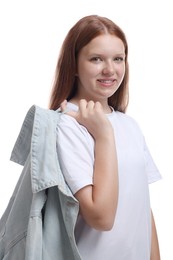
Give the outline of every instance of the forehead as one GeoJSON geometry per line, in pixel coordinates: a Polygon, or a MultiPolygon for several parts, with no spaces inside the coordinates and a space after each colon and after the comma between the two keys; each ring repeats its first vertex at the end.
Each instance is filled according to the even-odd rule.
{"type": "Polygon", "coordinates": [[[98,36],[93,39],[85,46],[83,48],[81,51],[86,54],[98,53],[122,53],[122,55],[125,51],[125,47],[123,42],[121,39],[114,35],[108,34],[104,34],[98,36]]]}

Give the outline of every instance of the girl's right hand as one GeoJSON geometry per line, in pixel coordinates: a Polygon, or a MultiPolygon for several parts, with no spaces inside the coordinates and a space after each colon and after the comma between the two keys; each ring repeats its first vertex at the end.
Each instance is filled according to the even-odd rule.
{"type": "MultiPolygon", "coordinates": [[[[87,102],[84,98],[79,101],[79,109],[76,113],[76,111],[68,111],[66,114],[75,118],[78,122],[80,124],[87,128],[87,129],[90,133],[95,139],[104,137],[105,136],[112,132],[112,127],[110,123],[103,110],[102,106],[100,102],[95,102],[91,101],[87,102]]],[[[67,101],[66,100],[61,103],[61,111],[65,111],[67,103],[67,101]]]]}

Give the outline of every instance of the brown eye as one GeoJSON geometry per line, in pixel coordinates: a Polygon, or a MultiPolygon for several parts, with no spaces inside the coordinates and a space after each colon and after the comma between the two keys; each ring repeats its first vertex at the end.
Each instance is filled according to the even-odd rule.
{"type": "Polygon", "coordinates": [[[101,60],[101,58],[99,57],[95,57],[91,58],[91,61],[98,62],[102,61],[101,60]]]}
{"type": "Polygon", "coordinates": [[[116,57],[114,60],[118,63],[122,62],[123,60],[124,62],[124,58],[122,57],[116,57]]]}

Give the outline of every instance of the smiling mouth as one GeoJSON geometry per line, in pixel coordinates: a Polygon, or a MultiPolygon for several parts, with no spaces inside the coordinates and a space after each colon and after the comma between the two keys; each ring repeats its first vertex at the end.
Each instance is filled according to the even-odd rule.
{"type": "Polygon", "coordinates": [[[115,83],[116,80],[114,79],[104,79],[102,80],[101,79],[97,80],[97,81],[104,85],[109,86],[115,83]]]}
{"type": "Polygon", "coordinates": [[[110,80],[106,79],[107,80],[98,80],[99,82],[106,83],[112,83],[116,80],[114,79],[110,80]]]}

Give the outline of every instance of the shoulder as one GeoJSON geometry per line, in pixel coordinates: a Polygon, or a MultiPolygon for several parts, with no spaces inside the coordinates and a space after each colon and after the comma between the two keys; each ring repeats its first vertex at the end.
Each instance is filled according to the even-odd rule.
{"type": "MultiPolygon", "coordinates": [[[[65,113],[60,113],[60,119],[57,125],[57,133],[62,134],[62,132],[65,137],[70,136],[70,140],[72,137],[72,136],[76,138],[91,138],[91,136],[86,128],[87,127],[85,127],[77,122],[77,120],[65,113]]],[[[71,103],[67,103],[67,111],[77,111],[78,109],[79,108],[75,105],[71,103]]]]}
{"type": "Polygon", "coordinates": [[[114,129],[117,134],[121,137],[124,135],[129,137],[127,138],[130,138],[137,139],[141,141],[143,138],[143,133],[138,123],[133,117],[128,114],[126,114],[121,112],[115,111],[117,112],[114,112],[112,117],[110,119],[114,129]]]}
{"type": "Polygon", "coordinates": [[[115,112],[117,117],[118,121],[127,126],[130,127],[138,129],[140,132],[141,130],[139,124],[136,119],[135,119],[131,116],[128,114],[117,111],[115,112]]]}

